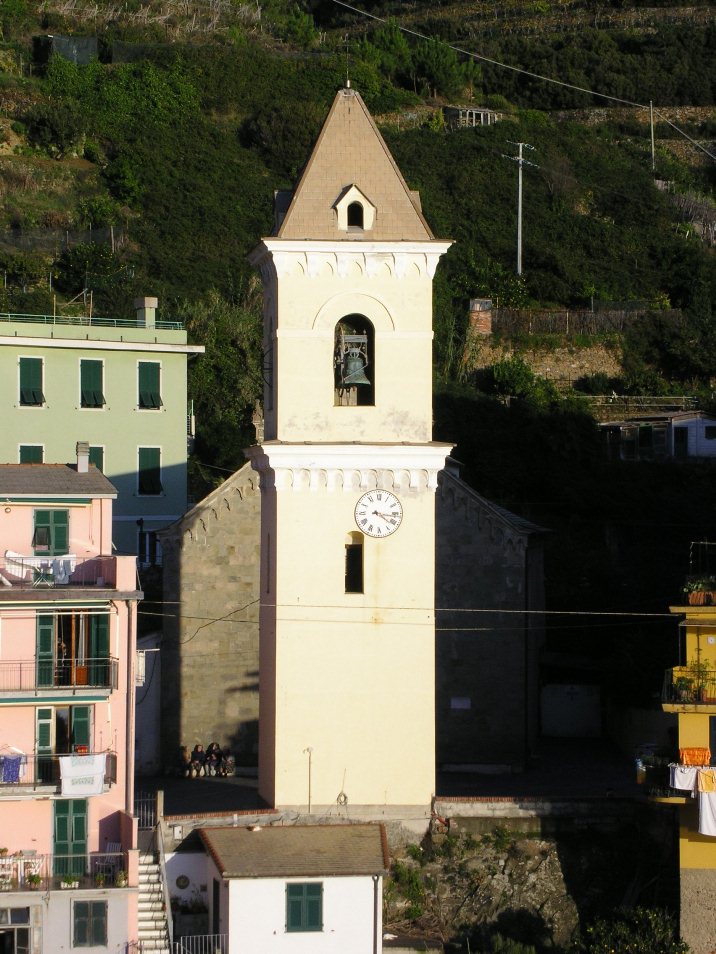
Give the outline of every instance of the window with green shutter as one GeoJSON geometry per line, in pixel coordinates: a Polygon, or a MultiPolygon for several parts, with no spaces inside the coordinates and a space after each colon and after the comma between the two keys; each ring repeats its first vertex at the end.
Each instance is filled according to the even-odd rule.
{"type": "Polygon", "coordinates": [[[19,462],[22,464],[30,464],[43,463],[44,455],[44,449],[43,445],[20,445],[19,454],[19,462]]]}
{"type": "Polygon", "coordinates": [[[162,493],[161,474],[161,448],[138,448],[138,494],[144,496],[155,496],[162,493]]]}
{"type": "Polygon", "coordinates": [[[104,446],[90,446],[89,451],[89,463],[97,468],[100,472],[104,472],[104,446]]]}
{"type": "Polygon", "coordinates": [[[313,932],[322,931],[322,883],[318,882],[286,884],[286,932],[313,932]]]}
{"type": "Polygon", "coordinates": [[[138,406],[143,409],[160,409],[162,405],[160,380],[161,374],[161,366],[159,362],[138,362],[138,406]]]}
{"type": "Polygon", "coordinates": [[[106,403],[103,392],[103,362],[99,360],[80,360],[80,379],[81,407],[86,408],[101,408],[106,403]]]}
{"type": "Polygon", "coordinates": [[[69,541],[69,510],[35,510],[34,515],[34,531],[32,543],[35,555],[61,555],[68,553],[69,541]]]}
{"type": "Polygon", "coordinates": [[[20,396],[20,406],[42,406],[45,400],[43,389],[43,360],[39,358],[19,358],[20,396]]]}
{"type": "Polygon", "coordinates": [[[107,901],[76,901],[73,905],[73,947],[107,946],[107,901]]]}

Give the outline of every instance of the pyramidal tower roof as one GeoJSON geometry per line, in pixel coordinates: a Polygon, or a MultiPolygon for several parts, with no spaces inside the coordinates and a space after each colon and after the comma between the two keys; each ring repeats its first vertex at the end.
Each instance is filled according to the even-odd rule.
{"type": "Polygon", "coordinates": [[[418,194],[409,189],[360,95],[352,88],[342,88],[337,94],[276,234],[281,239],[334,241],[362,239],[372,241],[430,241],[434,237],[422,214],[418,194]],[[375,210],[370,227],[360,236],[340,226],[337,205],[352,187],[356,187],[375,210]]]}

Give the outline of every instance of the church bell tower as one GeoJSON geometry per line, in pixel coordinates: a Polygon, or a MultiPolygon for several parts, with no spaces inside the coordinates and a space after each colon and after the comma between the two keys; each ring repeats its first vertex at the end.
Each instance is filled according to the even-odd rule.
{"type": "Polygon", "coordinates": [[[435,487],[451,445],[432,442],[432,281],[439,259],[451,243],[435,239],[423,217],[417,193],[410,191],[357,91],[340,89],[294,193],[277,195],[275,235],[263,239],[250,258],[261,274],[264,288],[264,347],[267,382],[264,397],[264,439],[248,453],[262,480],[261,547],[259,793],[272,806],[319,810],[334,806],[427,806],[435,788],[435,487]]]}

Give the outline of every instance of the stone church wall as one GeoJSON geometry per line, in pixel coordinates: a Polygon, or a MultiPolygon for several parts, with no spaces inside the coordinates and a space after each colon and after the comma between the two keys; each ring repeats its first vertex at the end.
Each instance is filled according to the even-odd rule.
{"type": "Polygon", "coordinates": [[[162,535],[166,605],[162,659],[162,752],[171,764],[180,746],[215,741],[233,753],[239,761],[255,763],[258,737],[258,628],[260,495],[257,477],[248,464],[162,535]]]}

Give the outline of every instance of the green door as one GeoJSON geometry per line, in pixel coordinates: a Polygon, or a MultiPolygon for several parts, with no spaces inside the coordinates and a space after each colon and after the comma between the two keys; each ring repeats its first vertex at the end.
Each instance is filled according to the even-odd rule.
{"type": "Polygon", "coordinates": [[[94,615],[89,618],[90,629],[88,650],[89,656],[89,670],[88,677],[90,686],[109,687],[109,617],[105,615],[94,615]]]}
{"type": "Polygon", "coordinates": [[[36,620],[36,686],[41,687],[53,686],[54,682],[54,618],[50,615],[37,615],[36,620]]]}
{"type": "Polygon", "coordinates": [[[54,859],[53,874],[60,875],[68,874],[79,875],[84,873],[86,865],[87,841],[87,799],[60,799],[54,802],[54,842],[53,847],[54,859]]]}
{"type": "Polygon", "coordinates": [[[36,781],[42,783],[49,783],[53,781],[53,761],[54,749],[53,730],[54,712],[51,707],[39,707],[36,713],[36,781]]]}

